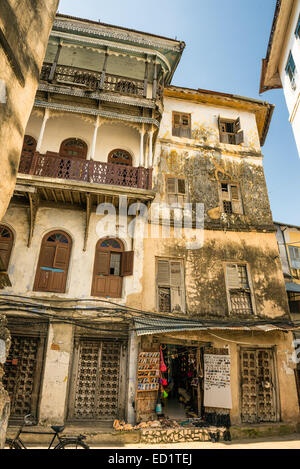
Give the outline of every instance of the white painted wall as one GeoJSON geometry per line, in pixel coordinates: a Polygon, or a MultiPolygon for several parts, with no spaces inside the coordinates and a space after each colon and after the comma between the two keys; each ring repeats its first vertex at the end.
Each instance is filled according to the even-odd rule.
{"type": "MultiPolygon", "coordinates": [[[[37,213],[36,224],[31,246],[27,247],[29,227],[28,223],[27,208],[10,207],[1,222],[13,230],[15,238],[8,271],[12,286],[7,288],[6,292],[23,295],[34,296],[70,298],[85,298],[92,299],[91,290],[96,242],[107,234],[103,232],[103,225],[97,225],[101,220],[101,216],[95,213],[91,214],[89,233],[89,238],[86,252],[83,251],[85,218],[84,211],[50,208],[40,208],[37,213]],[[41,242],[45,234],[56,229],[63,230],[72,237],[72,247],[65,293],[61,294],[42,292],[33,292],[35,276],[40,250],[41,242]]],[[[123,277],[123,287],[122,298],[113,300],[125,305],[128,295],[140,293],[142,289],[143,259],[143,240],[134,240],[135,257],[134,262],[134,276],[123,277]]],[[[128,234],[124,234],[124,237],[120,237],[124,244],[125,250],[132,250],[132,240],[128,234]]],[[[124,220],[119,222],[117,217],[117,224],[125,225],[124,220]]],[[[112,221],[114,227],[116,222],[112,221]]]]}
{"type": "MultiPolygon", "coordinates": [[[[88,145],[88,155],[91,148],[94,131],[94,127],[95,119],[86,117],[86,119],[78,115],[74,115],[67,113],[60,115],[51,115],[51,112],[46,124],[40,152],[44,153],[48,151],[59,152],[60,146],[63,140],[73,137],[81,139],[88,145]]],[[[107,162],[108,154],[115,149],[123,149],[127,151],[132,155],[133,161],[133,166],[139,166],[139,158],[140,134],[138,130],[131,125],[112,121],[113,122],[101,124],[98,130],[94,160],[97,161],[107,162]]],[[[27,126],[25,133],[32,136],[37,140],[39,136],[43,118],[32,113],[27,126]]]]}
{"type": "Polygon", "coordinates": [[[260,152],[260,146],[259,138],[255,116],[255,114],[237,109],[213,106],[213,105],[195,103],[173,98],[164,98],[164,111],[159,134],[160,138],[171,139],[175,141],[192,144],[199,143],[210,145],[221,145],[229,151],[250,150],[260,152]],[[220,144],[219,137],[218,120],[218,116],[224,118],[233,119],[240,118],[241,128],[244,132],[244,143],[240,145],[220,144]],[[174,111],[191,114],[191,118],[192,136],[196,138],[186,139],[172,136],[172,112],[174,111]]]}
{"type": "Polygon", "coordinates": [[[281,58],[279,64],[279,72],[284,92],[286,102],[290,116],[290,120],[293,130],[299,155],[300,157],[300,80],[300,39],[295,37],[295,32],[300,12],[300,0],[294,1],[294,6],[291,14],[288,28],[286,32],[286,38],[282,48],[281,58]],[[292,52],[293,57],[296,67],[297,72],[296,75],[296,90],[292,89],[289,77],[285,70],[290,51],[292,52]]]}

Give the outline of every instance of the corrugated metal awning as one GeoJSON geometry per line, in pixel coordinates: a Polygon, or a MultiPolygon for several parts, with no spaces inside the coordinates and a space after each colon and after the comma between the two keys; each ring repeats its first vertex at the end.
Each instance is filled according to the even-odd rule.
{"type": "Polygon", "coordinates": [[[139,336],[155,334],[161,334],[169,332],[174,332],[191,331],[195,330],[199,331],[214,330],[259,331],[268,332],[270,331],[281,330],[287,331],[297,329],[297,326],[292,326],[288,324],[276,325],[278,324],[273,324],[249,325],[250,326],[242,325],[233,326],[219,325],[207,325],[203,322],[197,321],[191,321],[183,319],[176,319],[168,318],[164,319],[158,318],[141,318],[135,319],[135,327],[137,335],[139,336]]]}

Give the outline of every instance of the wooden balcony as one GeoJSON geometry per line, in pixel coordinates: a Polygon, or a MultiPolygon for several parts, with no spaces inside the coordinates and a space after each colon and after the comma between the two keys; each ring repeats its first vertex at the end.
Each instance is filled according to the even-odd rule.
{"type": "MultiPolygon", "coordinates": [[[[144,81],[115,75],[88,70],[70,66],[61,65],[57,65],[54,76],[51,82],[62,85],[76,87],[90,91],[105,91],[130,96],[145,97],[144,81]]],[[[40,80],[48,82],[50,78],[50,73],[52,65],[51,63],[43,63],[40,80]]],[[[160,97],[162,93],[158,93],[160,97]]]]}
{"type": "Polygon", "coordinates": [[[56,153],[47,151],[45,155],[37,152],[33,155],[22,155],[19,167],[19,173],[28,174],[35,176],[87,182],[103,185],[123,186],[126,187],[148,190],[152,190],[152,169],[148,169],[141,167],[134,167],[76,158],[63,157],[56,153]]]}

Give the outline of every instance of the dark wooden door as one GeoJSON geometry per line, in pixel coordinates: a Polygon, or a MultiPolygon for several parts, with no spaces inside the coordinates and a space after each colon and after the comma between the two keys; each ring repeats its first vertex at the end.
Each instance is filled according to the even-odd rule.
{"type": "Polygon", "coordinates": [[[8,357],[4,367],[5,374],[3,378],[4,387],[9,393],[11,404],[11,410],[10,417],[14,420],[22,420],[25,415],[30,413],[36,416],[39,394],[41,371],[44,347],[44,337],[33,337],[18,335],[12,335],[12,341],[8,357]]]}
{"type": "Polygon", "coordinates": [[[273,351],[272,349],[243,349],[241,352],[241,417],[243,423],[274,422],[278,421],[276,386],[273,351]]]}
{"type": "Polygon", "coordinates": [[[120,392],[119,394],[120,380],[120,371],[121,343],[114,341],[105,341],[94,339],[82,339],[77,343],[74,356],[74,378],[71,386],[69,408],[69,420],[81,421],[104,420],[113,420],[119,416],[120,392]]]}

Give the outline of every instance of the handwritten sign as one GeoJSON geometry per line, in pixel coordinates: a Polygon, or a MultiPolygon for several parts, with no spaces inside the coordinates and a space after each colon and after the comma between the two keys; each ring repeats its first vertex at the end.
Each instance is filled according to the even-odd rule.
{"type": "Polygon", "coordinates": [[[232,407],[232,403],[230,379],[230,355],[222,355],[204,354],[204,407],[211,407],[231,409],[232,407]]]}

